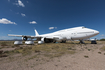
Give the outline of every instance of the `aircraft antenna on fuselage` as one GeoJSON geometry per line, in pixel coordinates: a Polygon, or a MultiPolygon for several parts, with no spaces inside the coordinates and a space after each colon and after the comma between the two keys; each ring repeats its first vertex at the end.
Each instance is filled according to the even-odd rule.
{"type": "Polygon", "coordinates": [[[37,37],[39,35],[36,29],[35,28],[35,33],[37,37]]]}

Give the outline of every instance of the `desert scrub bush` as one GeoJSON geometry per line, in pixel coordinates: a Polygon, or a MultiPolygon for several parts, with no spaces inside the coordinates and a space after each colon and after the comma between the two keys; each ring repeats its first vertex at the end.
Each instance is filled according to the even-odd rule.
{"type": "Polygon", "coordinates": [[[56,53],[58,54],[54,54],[53,57],[59,57],[63,55],[65,53],[56,53]]]}
{"type": "Polygon", "coordinates": [[[28,47],[28,49],[32,49],[32,47],[28,47]]]}
{"type": "Polygon", "coordinates": [[[105,41],[105,39],[100,39],[100,41],[105,41]]]}
{"type": "Polygon", "coordinates": [[[19,50],[15,50],[14,53],[21,53],[23,51],[19,50]]]}
{"type": "Polygon", "coordinates": [[[105,46],[101,47],[103,48],[99,48],[103,51],[105,51],[105,46]]]}
{"type": "Polygon", "coordinates": [[[14,45],[14,47],[20,47],[20,45],[14,45]]]}
{"type": "Polygon", "coordinates": [[[89,52],[91,49],[88,49],[89,52]]]}
{"type": "Polygon", "coordinates": [[[70,50],[75,50],[77,49],[73,48],[72,49],[71,47],[66,49],[70,50]]]}
{"type": "Polygon", "coordinates": [[[7,55],[5,54],[0,54],[0,58],[3,57],[7,57],[7,55]]]}
{"type": "Polygon", "coordinates": [[[1,46],[7,46],[7,43],[5,42],[1,42],[1,44],[0,42],[1,46]]]}
{"type": "Polygon", "coordinates": [[[23,47],[20,47],[20,49],[23,49],[23,47]]]}
{"type": "Polygon", "coordinates": [[[0,50],[0,54],[4,53],[3,52],[3,50],[0,50]]]}
{"type": "Polygon", "coordinates": [[[100,54],[101,54],[101,52],[97,52],[100,54]]]}
{"type": "Polygon", "coordinates": [[[37,55],[35,55],[29,58],[27,59],[30,60],[38,57],[37,56],[37,55]]]}
{"type": "Polygon", "coordinates": [[[16,46],[11,46],[13,48],[16,46]]]}
{"type": "Polygon", "coordinates": [[[68,47],[68,50],[72,50],[71,46],[69,49],[68,47]]]}
{"type": "Polygon", "coordinates": [[[39,52],[43,52],[43,55],[46,57],[50,57],[51,58],[55,57],[59,57],[65,54],[74,54],[76,49],[75,49],[74,45],[66,44],[62,43],[64,44],[60,43],[54,44],[52,43],[48,43],[50,44],[45,44],[37,45],[32,47],[32,51],[36,52],[34,53],[38,53],[42,54],[39,52]]]}
{"type": "Polygon", "coordinates": [[[4,53],[9,53],[9,51],[4,51],[4,53]]]}
{"type": "Polygon", "coordinates": [[[30,48],[27,47],[22,49],[22,54],[25,55],[30,55],[32,51],[30,48]]]}
{"type": "Polygon", "coordinates": [[[73,54],[77,52],[74,51],[67,51],[67,54],[73,54]]]}
{"type": "Polygon", "coordinates": [[[7,50],[6,52],[5,50],[3,54],[6,54],[10,55],[15,53],[14,50],[9,51],[7,50]]]}
{"type": "Polygon", "coordinates": [[[59,49],[59,46],[53,46],[52,49],[59,49]]]}
{"type": "Polygon", "coordinates": [[[1,47],[0,47],[1,50],[3,48],[1,47]]]}
{"type": "Polygon", "coordinates": [[[35,50],[35,53],[42,52],[39,50],[35,50]]]}
{"type": "Polygon", "coordinates": [[[0,50],[0,58],[3,57],[7,57],[6,51],[5,53],[3,50],[0,50]]]}
{"type": "Polygon", "coordinates": [[[54,58],[55,57],[59,57],[63,55],[59,53],[54,53],[56,54],[44,54],[45,57],[54,58]]]}
{"type": "Polygon", "coordinates": [[[85,55],[85,56],[83,57],[88,58],[90,57],[85,55]]]}
{"type": "Polygon", "coordinates": [[[14,45],[13,41],[0,41],[0,45],[3,46],[13,46],[14,45]]]}

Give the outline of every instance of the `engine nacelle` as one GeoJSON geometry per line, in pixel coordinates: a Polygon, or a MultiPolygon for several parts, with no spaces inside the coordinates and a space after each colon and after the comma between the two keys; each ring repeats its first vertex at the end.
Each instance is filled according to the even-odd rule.
{"type": "Polygon", "coordinates": [[[26,41],[27,39],[27,37],[25,36],[21,38],[23,39],[22,40],[26,41]]]}
{"type": "Polygon", "coordinates": [[[38,44],[47,43],[56,42],[52,39],[41,38],[41,41],[38,41],[38,44]]]}
{"type": "Polygon", "coordinates": [[[38,41],[38,44],[43,44],[44,42],[44,38],[41,38],[41,41],[38,41]]]}
{"type": "Polygon", "coordinates": [[[42,41],[38,41],[38,45],[39,44],[45,43],[42,41]]]}

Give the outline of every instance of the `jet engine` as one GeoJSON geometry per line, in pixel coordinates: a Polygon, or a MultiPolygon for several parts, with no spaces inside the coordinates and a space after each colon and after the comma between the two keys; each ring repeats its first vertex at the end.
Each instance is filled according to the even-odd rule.
{"type": "Polygon", "coordinates": [[[38,41],[38,44],[40,44],[44,43],[44,38],[41,38],[41,41],[38,41]]]}
{"type": "Polygon", "coordinates": [[[46,43],[50,43],[53,42],[53,39],[48,39],[44,38],[44,42],[46,43]]]}
{"type": "Polygon", "coordinates": [[[39,44],[45,43],[49,43],[53,42],[53,39],[51,39],[41,38],[41,41],[38,41],[39,44]]]}
{"type": "Polygon", "coordinates": [[[23,39],[22,40],[26,41],[27,39],[27,37],[25,36],[21,38],[23,39]]]}

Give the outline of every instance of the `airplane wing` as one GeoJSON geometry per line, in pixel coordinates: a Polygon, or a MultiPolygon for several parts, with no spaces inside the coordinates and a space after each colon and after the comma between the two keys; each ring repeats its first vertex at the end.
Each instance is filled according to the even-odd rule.
{"type": "Polygon", "coordinates": [[[23,35],[18,35],[8,34],[8,36],[14,36],[19,37],[23,37],[23,35]]]}
{"type": "Polygon", "coordinates": [[[10,36],[21,37],[33,38],[35,38],[35,36],[31,36],[25,35],[18,35],[8,34],[8,36],[10,36]]]}
{"type": "Polygon", "coordinates": [[[29,38],[34,39],[35,37],[37,41],[38,39],[40,42],[41,38],[52,39],[59,39],[59,36],[53,36],[49,35],[51,36],[45,35],[47,36],[41,35],[40,36],[36,30],[35,31],[36,36],[23,35],[20,35],[8,34],[8,36],[12,36],[19,37],[24,37],[22,39],[24,40],[25,37],[26,39],[29,38]]]}
{"type": "Polygon", "coordinates": [[[20,35],[8,34],[8,36],[12,36],[19,37],[23,37],[22,40],[25,36],[25,38],[29,38],[33,39],[36,38],[36,40],[41,40],[42,37],[40,36],[34,36],[24,35],[20,35]]]}
{"type": "MultiPolygon", "coordinates": [[[[39,36],[32,36],[24,35],[20,35],[8,34],[8,36],[13,36],[17,37],[21,37],[25,38],[23,37],[34,39],[35,37],[38,42],[39,40],[40,42],[41,38],[43,38],[43,37],[43,36],[38,35],[39,36]]],[[[60,39],[60,36],[45,36],[44,35],[44,38],[49,39],[56,39],[54,40],[60,39]]]]}

